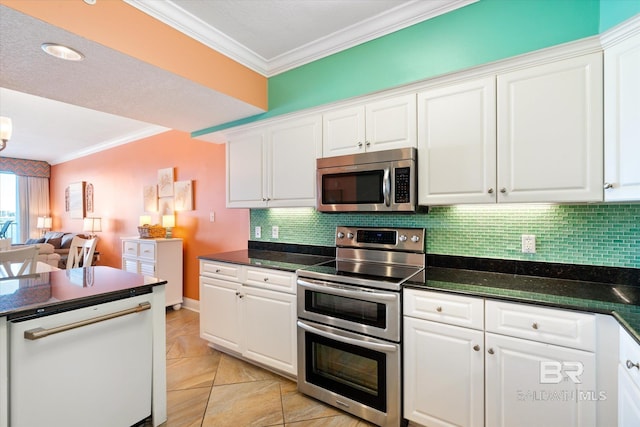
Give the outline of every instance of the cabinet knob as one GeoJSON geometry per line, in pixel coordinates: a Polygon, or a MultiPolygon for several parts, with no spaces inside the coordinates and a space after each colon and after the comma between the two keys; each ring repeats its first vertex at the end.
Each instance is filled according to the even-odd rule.
{"type": "Polygon", "coordinates": [[[215,272],[216,273],[220,273],[221,270],[220,269],[216,269],[215,272]]]}
{"type": "Polygon", "coordinates": [[[488,351],[489,354],[493,355],[495,353],[493,349],[491,348],[489,348],[488,351]]]}
{"type": "Polygon", "coordinates": [[[633,363],[631,360],[627,360],[626,363],[627,368],[630,369],[634,368],[634,367],[639,370],[640,370],[640,362],[633,363]]]}
{"type": "Polygon", "coordinates": [[[372,144],[368,141],[365,141],[365,144],[367,147],[371,145],[372,144]]]}
{"type": "Polygon", "coordinates": [[[266,282],[270,279],[268,277],[264,277],[263,281],[264,279],[264,282],[266,282]]]}
{"type": "Polygon", "coordinates": [[[606,190],[611,189],[615,186],[611,183],[605,183],[604,186],[605,191],[606,190]]]}
{"type": "Polygon", "coordinates": [[[487,192],[489,194],[493,194],[494,190],[493,188],[489,188],[487,192]]]}
{"type": "Polygon", "coordinates": [[[362,148],[363,144],[362,142],[358,142],[357,145],[358,148],[362,148]]]}
{"type": "Polygon", "coordinates": [[[476,344],[473,348],[474,351],[480,351],[480,346],[476,344]]]}
{"type": "Polygon", "coordinates": [[[532,324],[532,328],[536,330],[539,328],[539,324],[538,326],[537,322],[535,322],[532,324]]]}
{"type": "Polygon", "coordinates": [[[442,310],[443,310],[441,306],[438,306],[436,309],[437,312],[442,312],[442,310]]]}
{"type": "Polygon", "coordinates": [[[240,296],[240,292],[238,291],[236,291],[235,294],[236,296],[240,296]]]}
{"type": "Polygon", "coordinates": [[[507,192],[506,187],[505,189],[504,187],[500,189],[500,192],[504,194],[507,192]]]}
{"type": "Polygon", "coordinates": [[[238,297],[241,298],[242,298],[246,295],[238,293],[238,297]]]}

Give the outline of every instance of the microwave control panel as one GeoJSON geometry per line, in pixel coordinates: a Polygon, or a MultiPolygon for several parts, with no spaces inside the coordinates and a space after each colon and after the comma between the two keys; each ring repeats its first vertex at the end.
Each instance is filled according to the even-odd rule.
{"type": "Polygon", "coordinates": [[[410,195],[411,190],[410,177],[410,167],[403,167],[401,168],[395,168],[394,172],[395,194],[394,201],[396,204],[401,203],[410,203],[411,200],[410,195]]]}

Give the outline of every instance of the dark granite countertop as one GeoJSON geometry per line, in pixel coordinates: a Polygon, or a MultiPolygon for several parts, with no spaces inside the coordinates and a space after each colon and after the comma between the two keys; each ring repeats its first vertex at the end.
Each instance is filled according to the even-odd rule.
{"type": "MultiPolygon", "coordinates": [[[[425,283],[409,283],[404,286],[421,289],[447,292],[527,303],[613,315],[624,328],[640,343],[640,270],[636,269],[489,259],[440,255],[428,255],[425,283]]],[[[201,256],[200,259],[271,268],[290,271],[331,260],[334,256],[333,248],[249,241],[249,249],[201,256]]]]}
{"type": "Polygon", "coordinates": [[[640,344],[640,286],[586,281],[481,271],[451,268],[428,267],[426,271],[426,279],[424,283],[409,283],[405,286],[419,289],[441,291],[520,302],[613,315],[640,344]]]}
{"type": "Polygon", "coordinates": [[[110,300],[114,300],[151,292],[151,288],[157,285],[166,284],[166,281],[105,266],[92,267],[53,271],[14,278],[0,279],[0,317],[18,317],[34,315],[45,315],[83,305],[90,305],[110,300]]]}
{"type": "Polygon", "coordinates": [[[306,254],[259,249],[249,249],[199,256],[199,259],[260,267],[265,267],[287,271],[294,272],[298,269],[332,260],[335,258],[320,255],[306,254]]]}

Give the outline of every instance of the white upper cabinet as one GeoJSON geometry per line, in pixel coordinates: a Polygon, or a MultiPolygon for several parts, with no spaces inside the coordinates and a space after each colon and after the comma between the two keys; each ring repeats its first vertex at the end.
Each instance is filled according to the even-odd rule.
{"type": "Polygon", "coordinates": [[[640,201],[640,34],[637,34],[605,50],[604,57],[605,82],[604,80],[605,102],[604,116],[605,120],[605,201],[640,201]]]}
{"type": "Polygon", "coordinates": [[[603,200],[603,123],[602,56],[600,52],[504,73],[497,76],[497,124],[498,202],[595,202],[603,200]]]}
{"type": "Polygon", "coordinates": [[[329,157],[371,151],[377,151],[397,148],[416,147],[416,101],[415,94],[405,95],[382,99],[365,104],[329,111],[323,114],[323,157],[329,157]]]}
{"type": "Polygon", "coordinates": [[[287,206],[298,207],[315,206],[316,184],[315,180],[316,158],[320,157],[322,148],[321,129],[321,117],[317,115],[293,119],[234,134],[229,138],[227,145],[227,208],[253,208],[287,206]]]}
{"type": "Polygon", "coordinates": [[[491,203],[496,201],[495,189],[496,183],[496,121],[495,76],[439,87],[418,93],[418,143],[419,205],[433,205],[467,203],[491,203]]]}

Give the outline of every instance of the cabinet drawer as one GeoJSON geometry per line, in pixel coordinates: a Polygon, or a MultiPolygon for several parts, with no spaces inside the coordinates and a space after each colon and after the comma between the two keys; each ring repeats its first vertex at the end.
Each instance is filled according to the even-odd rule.
{"type": "Polygon", "coordinates": [[[640,344],[633,339],[626,330],[620,327],[620,332],[619,357],[621,368],[627,372],[636,386],[640,387],[640,344]]]}
{"type": "Polygon", "coordinates": [[[293,273],[277,270],[259,268],[247,267],[246,272],[246,283],[253,286],[295,294],[295,274],[293,273]]]}
{"type": "Polygon", "coordinates": [[[129,241],[125,241],[123,247],[123,255],[129,256],[132,257],[137,257],[138,255],[138,244],[137,242],[129,241]]]}
{"type": "Polygon", "coordinates": [[[412,289],[404,289],[404,315],[412,317],[481,330],[484,328],[484,302],[482,298],[469,297],[444,293],[418,290],[412,289]]]}
{"type": "Polygon", "coordinates": [[[234,264],[214,262],[201,260],[200,263],[200,275],[220,278],[226,280],[236,281],[236,282],[241,280],[241,276],[242,266],[234,264]]]}
{"type": "Polygon", "coordinates": [[[594,315],[566,310],[540,307],[526,304],[519,304],[487,300],[485,305],[486,313],[486,331],[516,337],[547,343],[591,351],[595,351],[596,341],[596,328],[594,315]]]}
{"type": "Polygon", "coordinates": [[[155,244],[151,243],[139,243],[138,248],[138,254],[139,258],[144,259],[151,260],[155,260],[155,251],[156,247],[155,244]]]}

